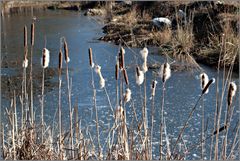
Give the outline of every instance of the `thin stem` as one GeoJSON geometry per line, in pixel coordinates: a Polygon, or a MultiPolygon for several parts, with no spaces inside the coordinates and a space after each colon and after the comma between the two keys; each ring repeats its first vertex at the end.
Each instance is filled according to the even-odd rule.
{"type": "Polygon", "coordinates": [[[160,130],[160,160],[164,159],[162,157],[163,150],[162,152],[163,146],[163,142],[162,144],[163,140],[163,125],[164,117],[163,119],[164,115],[164,95],[165,91],[164,93],[165,89],[165,82],[163,82],[162,89],[162,98],[161,113],[160,112],[161,117],[160,130]]]}
{"type": "MultiPolygon", "coordinates": [[[[73,136],[72,121],[72,112],[71,97],[71,92],[70,85],[69,76],[68,67],[68,63],[66,60],[66,76],[67,82],[68,96],[69,112],[70,129],[70,137],[69,135],[70,139],[70,145],[71,149],[72,149],[74,149],[73,144],[73,136]]],[[[72,157],[74,157],[74,150],[73,150],[71,152],[72,157]]]]}
{"type": "Polygon", "coordinates": [[[43,67],[42,74],[42,94],[41,109],[41,141],[43,144],[43,140],[44,128],[44,69],[43,67]]]}
{"type": "Polygon", "coordinates": [[[195,110],[198,104],[198,103],[201,99],[203,95],[204,94],[201,94],[196,103],[190,112],[188,117],[183,127],[180,132],[176,141],[176,142],[173,147],[174,147],[173,150],[174,154],[175,152],[175,151],[177,144],[179,141],[184,131],[187,126],[187,125],[191,118],[193,114],[193,113],[195,110]]]}
{"type": "MultiPolygon", "coordinates": [[[[202,129],[201,138],[203,141],[205,137],[204,130],[205,132],[204,118],[204,97],[203,95],[202,102],[202,129]]],[[[204,160],[204,154],[205,150],[204,147],[205,143],[204,140],[201,144],[201,159],[204,160]]]]}
{"type": "Polygon", "coordinates": [[[62,152],[62,126],[61,111],[61,82],[62,84],[61,75],[59,71],[59,92],[58,107],[58,112],[59,120],[58,118],[59,123],[58,121],[59,125],[59,156],[61,160],[63,159],[62,152]]]}
{"type": "Polygon", "coordinates": [[[155,105],[155,101],[154,103],[155,96],[152,96],[152,102],[151,117],[152,117],[151,120],[151,133],[150,148],[151,151],[150,158],[148,159],[152,160],[153,159],[152,155],[153,157],[153,147],[152,142],[153,138],[154,124],[154,119],[155,105]]]}

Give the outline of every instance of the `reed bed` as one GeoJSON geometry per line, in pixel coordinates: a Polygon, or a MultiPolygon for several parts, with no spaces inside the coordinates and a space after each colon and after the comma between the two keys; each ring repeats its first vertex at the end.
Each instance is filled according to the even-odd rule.
{"type": "MultiPolygon", "coordinates": [[[[107,160],[111,159],[118,160],[150,160],[154,159],[167,160],[178,160],[189,159],[194,150],[199,150],[202,159],[208,158],[221,159],[235,159],[239,158],[239,154],[237,150],[239,143],[238,132],[239,134],[239,123],[232,125],[236,100],[237,86],[232,80],[232,68],[225,71],[224,74],[223,87],[219,86],[220,78],[214,78],[208,79],[207,73],[202,72],[200,75],[200,86],[199,95],[194,105],[190,107],[188,116],[179,131],[175,141],[172,137],[172,134],[168,133],[168,125],[165,114],[165,106],[167,88],[171,82],[167,82],[171,77],[171,64],[167,61],[163,62],[158,72],[160,77],[154,79],[151,84],[146,83],[147,77],[148,67],[147,63],[148,51],[147,47],[143,48],[138,55],[142,57],[143,64],[135,64],[135,76],[136,82],[130,82],[128,74],[128,69],[125,64],[125,49],[121,46],[116,56],[115,75],[116,86],[115,99],[109,96],[106,86],[108,82],[105,80],[104,71],[94,58],[92,48],[88,49],[89,62],[91,78],[92,92],[92,109],[91,118],[95,124],[94,131],[89,130],[89,127],[82,127],[77,105],[81,100],[77,101],[76,105],[72,107],[71,88],[71,74],[69,70],[70,56],[68,45],[65,38],[61,38],[60,42],[58,66],[58,105],[55,110],[58,111],[58,120],[57,127],[52,127],[44,121],[44,86],[46,74],[45,70],[49,65],[50,61],[50,52],[45,46],[42,51],[42,57],[41,61],[42,69],[41,118],[39,123],[35,118],[33,99],[32,72],[32,60],[33,54],[35,25],[33,21],[31,28],[30,81],[30,91],[27,91],[26,76],[26,69],[28,68],[27,41],[27,26],[24,27],[24,46],[23,69],[22,92],[20,99],[21,113],[16,112],[17,107],[15,91],[12,98],[10,107],[5,109],[7,121],[3,123],[1,131],[2,153],[2,159],[51,160],[71,160],[69,159],[86,160],[94,159],[101,160],[107,160]],[[202,101],[202,129],[198,142],[179,149],[179,143],[184,144],[183,136],[187,128],[191,127],[190,121],[193,117],[194,113],[200,106],[200,101],[202,101]],[[207,99],[206,94],[214,92],[211,87],[216,86],[216,110],[213,116],[215,122],[209,122],[214,128],[209,130],[210,134],[205,131],[205,123],[204,98],[207,99]],[[106,95],[109,113],[108,112],[109,121],[107,129],[102,127],[99,117],[99,108],[97,101],[98,90],[106,95]],[[137,101],[143,101],[141,119],[136,113],[135,98],[139,96],[131,90],[131,83],[135,83],[140,89],[140,94],[144,97],[137,98],[137,101]],[[67,98],[68,102],[69,114],[62,113],[63,103],[62,90],[64,83],[62,78],[64,69],[66,73],[67,98]],[[161,138],[157,138],[159,150],[154,158],[154,152],[153,137],[157,130],[161,138]],[[62,118],[69,116],[68,128],[63,130],[62,118]],[[157,88],[162,89],[161,99],[155,99],[157,88]],[[205,154],[207,143],[210,147],[210,154],[208,157],[206,152],[205,154]],[[156,112],[159,112],[160,122],[155,122],[156,112]],[[161,106],[156,106],[155,101],[161,100],[161,106]],[[224,117],[221,116],[222,110],[225,107],[226,111],[224,117]],[[101,133],[107,133],[107,138],[102,138],[101,133]],[[150,96],[151,102],[149,108],[147,101],[150,96]],[[146,113],[148,108],[151,110],[150,114],[146,113]],[[149,89],[151,92],[151,96],[147,95],[149,89]],[[156,123],[159,129],[153,128],[156,123]],[[224,98],[228,101],[224,106],[224,98]],[[222,93],[219,93],[219,88],[222,88],[222,93]],[[143,94],[140,86],[144,87],[143,94]],[[30,104],[27,96],[30,95],[30,104]],[[219,140],[221,135],[224,140],[219,140]],[[96,118],[92,118],[93,112],[96,118]],[[220,120],[224,119],[223,124],[220,120]],[[62,64],[65,59],[65,65],[62,64]],[[158,79],[160,83],[156,83],[158,79]],[[147,118],[151,118],[150,122],[147,118]]],[[[221,54],[224,56],[227,52],[223,46],[227,43],[223,37],[221,54]]],[[[225,60],[220,60],[220,54],[219,63],[225,60]]]]}

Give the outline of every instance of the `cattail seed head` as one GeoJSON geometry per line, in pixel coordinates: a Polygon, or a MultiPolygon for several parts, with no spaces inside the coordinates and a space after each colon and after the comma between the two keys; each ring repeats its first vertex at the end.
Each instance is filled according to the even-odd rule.
{"type": "Polygon", "coordinates": [[[126,85],[129,85],[129,82],[127,72],[125,68],[123,68],[123,73],[126,85]]]}
{"type": "MultiPolygon", "coordinates": [[[[202,90],[203,90],[209,81],[208,75],[205,73],[201,73],[200,76],[201,84],[200,85],[202,90]]],[[[208,88],[206,91],[206,95],[208,92],[208,88]]]]}
{"type": "Polygon", "coordinates": [[[125,61],[124,57],[125,53],[125,49],[122,47],[120,48],[119,57],[119,65],[120,69],[123,69],[125,67],[125,63],[124,65],[125,61]]]}
{"type": "Polygon", "coordinates": [[[141,55],[143,60],[146,61],[147,59],[148,54],[148,50],[145,46],[141,51],[140,49],[140,53],[141,55]]]}
{"type": "Polygon", "coordinates": [[[59,64],[58,68],[61,73],[62,65],[62,50],[60,48],[59,55],[59,64]]]}
{"type": "Polygon", "coordinates": [[[64,40],[64,50],[65,58],[65,62],[68,62],[66,63],[70,62],[69,53],[67,42],[64,40]]]}
{"type": "Polygon", "coordinates": [[[50,60],[50,53],[48,49],[44,48],[42,52],[42,56],[41,63],[43,68],[47,68],[49,64],[50,60]]]}
{"type": "Polygon", "coordinates": [[[115,69],[115,79],[118,80],[119,76],[119,70],[118,72],[119,68],[119,64],[117,63],[116,62],[115,69]]]}
{"type": "Polygon", "coordinates": [[[24,29],[24,47],[27,47],[27,26],[25,24],[24,29]]]}
{"type": "Polygon", "coordinates": [[[31,25],[31,44],[33,47],[34,43],[34,38],[35,34],[34,36],[35,30],[35,24],[33,22],[31,25]]]}
{"type": "Polygon", "coordinates": [[[144,79],[144,75],[143,71],[140,70],[139,67],[136,67],[136,83],[137,85],[141,85],[143,83],[144,79]]]}
{"type": "Polygon", "coordinates": [[[145,60],[142,66],[143,71],[145,74],[148,70],[147,63],[145,60]]]}
{"type": "Polygon", "coordinates": [[[130,101],[131,99],[131,90],[128,88],[127,88],[123,96],[124,96],[124,102],[126,103],[130,101]]]}
{"type": "Polygon", "coordinates": [[[105,80],[102,75],[101,70],[101,66],[97,65],[95,67],[95,71],[99,76],[99,84],[101,89],[105,87],[105,80]]]}
{"type": "Polygon", "coordinates": [[[99,83],[100,87],[100,89],[104,88],[105,86],[105,80],[101,75],[99,83]]]}
{"type": "Polygon", "coordinates": [[[171,71],[170,66],[168,63],[165,63],[161,65],[160,74],[161,79],[162,77],[162,82],[164,83],[169,79],[171,75],[171,71]]]}
{"type": "Polygon", "coordinates": [[[95,67],[94,66],[93,60],[92,57],[92,48],[89,48],[88,52],[89,50],[89,63],[91,68],[95,67]]]}
{"type": "Polygon", "coordinates": [[[152,97],[155,96],[155,93],[157,81],[155,79],[154,81],[153,79],[151,88],[152,92],[151,95],[152,97]]]}
{"type": "Polygon", "coordinates": [[[229,86],[228,93],[228,105],[229,107],[232,103],[234,95],[235,96],[237,89],[237,87],[235,83],[233,82],[231,82],[229,86]]]}
{"type": "Polygon", "coordinates": [[[23,65],[22,63],[23,68],[27,68],[28,66],[28,59],[26,57],[23,61],[23,65]]]}
{"type": "Polygon", "coordinates": [[[215,78],[211,78],[213,79],[210,79],[202,91],[202,94],[205,94],[208,90],[209,86],[214,83],[215,83],[215,78]]]}

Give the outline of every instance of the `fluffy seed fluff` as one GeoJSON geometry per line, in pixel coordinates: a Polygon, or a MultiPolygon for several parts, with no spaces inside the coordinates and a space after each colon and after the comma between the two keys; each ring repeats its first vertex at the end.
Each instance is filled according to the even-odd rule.
{"type": "MultiPolygon", "coordinates": [[[[208,75],[205,73],[201,73],[200,76],[200,84],[201,82],[200,86],[202,90],[204,89],[209,81],[208,75]]],[[[206,95],[208,92],[208,88],[206,91],[206,95]]]]}
{"type": "Polygon", "coordinates": [[[42,54],[41,63],[43,68],[47,68],[49,66],[50,58],[50,53],[48,49],[44,48],[42,52],[42,54]]]}
{"type": "Polygon", "coordinates": [[[143,71],[140,70],[138,66],[136,69],[136,83],[137,85],[141,85],[143,83],[144,79],[144,75],[143,71]]]}
{"type": "Polygon", "coordinates": [[[28,59],[24,59],[23,64],[22,63],[23,68],[27,68],[28,66],[28,59]]]}
{"type": "Polygon", "coordinates": [[[101,66],[97,65],[95,67],[95,71],[99,76],[99,84],[101,89],[105,87],[105,80],[102,75],[101,70],[101,66]]]}
{"type": "Polygon", "coordinates": [[[231,82],[229,86],[228,93],[228,105],[229,107],[232,103],[234,95],[235,96],[237,89],[237,87],[235,83],[233,82],[231,82]]]}
{"type": "Polygon", "coordinates": [[[155,93],[157,81],[155,79],[152,83],[151,89],[152,91],[151,95],[152,97],[155,96],[155,93]]]}
{"type": "Polygon", "coordinates": [[[124,102],[126,103],[130,101],[131,99],[131,90],[128,88],[127,88],[124,94],[124,102]]]}
{"type": "Polygon", "coordinates": [[[162,80],[163,83],[167,81],[170,77],[171,76],[171,72],[170,65],[167,63],[165,63],[161,65],[160,72],[160,76],[162,80]]]}
{"type": "Polygon", "coordinates": [[[148,50],[145,46],[141,51],[140,49],[140,53],[141,55],[143,60],[146,61],[147,59],[148,54],[148,50]]]}
{"type": "Polygon", "coordinates": [[[142,69],[145,74],[148,70],[147,63],[147,62],[145,60],[142,66],[142,69]]]}

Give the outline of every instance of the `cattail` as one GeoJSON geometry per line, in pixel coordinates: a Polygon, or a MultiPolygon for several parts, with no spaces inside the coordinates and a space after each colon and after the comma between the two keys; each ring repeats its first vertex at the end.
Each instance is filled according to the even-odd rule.
{"type": "Polygon", "coordinates": [[[90,47],[88,51],[89,51],[89,63],[91,68],[95,67],[94,66],[94,64],[92,58],[92,49],[90,47]]]}
{"type": "Polygon", "coordinates": [[[145,74],[148,70],[147,63],[145,60],[142,66],[143,71],[145,74]]]}
{"type": "Polygon", "coordinates": [[[148,54],[148,50],[145,46],[141,51],[140,49],[140,53],[141,55],[143,60],[146,61],[147,59],[148,54]]]}
{"type": "Polygon", "coordinates": [[[232,103],[234,95],[235,96],[237,89],[237,87],[235,83],[233,82],[231,82],[229,86],[228,93],[228,98],[227,96],[228,100],[228,105],[229,107],[232,103]]]}
{"type": "Polygon", "coordinates": [[[127,72],[125,68],[123,68],[123,73],[126,85],[129,85],[129,82],[127,72]]]}
{"type": "Polygon", "coordinates": [[[59,55],[59,65],[58,68],[60,72],[62,68],[62,50],[60,48],[59,55]]]}
{"type": "Polygon", "coordinates": [[[68,62],[66,63],[70,62],[69,53],[67,42],[64,40],[64,50],[65,58],[65,62],[68,62]]]}
{"type": "Polygon", "coordinates": [[[140,70],[139,67],[136,67],[136,81],[137,85],[141,85],[143,83],[144,79],[144,75],[143,71],[140,70]]]}
{"type": "Polygon", "coordinates": [[[119,70],[118,72],[119,68],[119,64],[117,63],[115,66],[115,79],[118,80],[119,76],[119,70]]]}
{"type": "MultiPolygon", "coordinates": [[[[201,85],[200,85],[202,90],[203,90],[209,81],[208,75],[205,73],[201,73],[203,74],[200,74],[201,85]]],[[[208,92],[208,88],[206,91],[206,95],[208,92]]]]}
{"type": "Polygon", "coordinates": [[[34,43],[34,38],[35,34],[34,36],[35,28],[35,24],[33,22],[31,25],[31,44],[33,47],[34,43]]]}
{"type": "Polygon", "coordinates": [[[125,65],[124,63],[125,59],[124,58],[125,50],[122,46],[120,49],[119,56],[119,65],[120,69],[123,69],[125,65]]]}
{"type": "Polygon", "coordinates": [[[152,92],[151,95],[153,98],[155,95],[155,93],[157,81],[155,80],[152,81],[151,92],[152,92]]]}
{"type": "Polygon", "coordinates": [[[128,88],[127,88],[124,94],[124,102],[126,103],[130,101],[131,99],[131,90],[128,88]]]}
{"type": "Polygon", "coordinates": [[[28,59],[25,57],[23,61],[23,65],[22,63],[23,68],[27,68],[28,66],[28,59]]]}
{"type": "Polygon", "coordinates": [[[43,68],[47,68],[49,64],[50,60],[50,53],[48,49],[44,48],[42,53],[42,57],[41,62],[43,68]]]}
{"type": "Polygon", "coordinates": [[[25,24],[24,29],[24,47],[27,47],[27,28],[25,24]]]}
{"type": "Polygon", "coordinates": [[[215,78],[212,78],[212,79],[208,81],[208,82],[202,91],[202,95],[203,94],[207,93],[205,92],[208,91],[209,86],[214,83],[215,83],[215,78]]]}
{"type": "Polygon", "coordinates": [[[170,66],[168,63],[165,63],[161,65],[160,74],[161,79],[162,77],[162,82],[164,83],[165,82],[169,79],[171,75],[171,71],[170,66]]]}
{"type": "Polygon", "coordinates": [[[23,61],[23,65],[22,63],[23,68],[27,68],[28,66],[28,59],[26,57],[23,61]]]}
{"type": "Polygon", "coordinates": [[[95,72],[99,75],[100,81],[99,79],[99,84],[101,89],[105,87],[105,80],[102,75],[101,72],[101,66],[97,65],[95,67],[95,72]]]}

